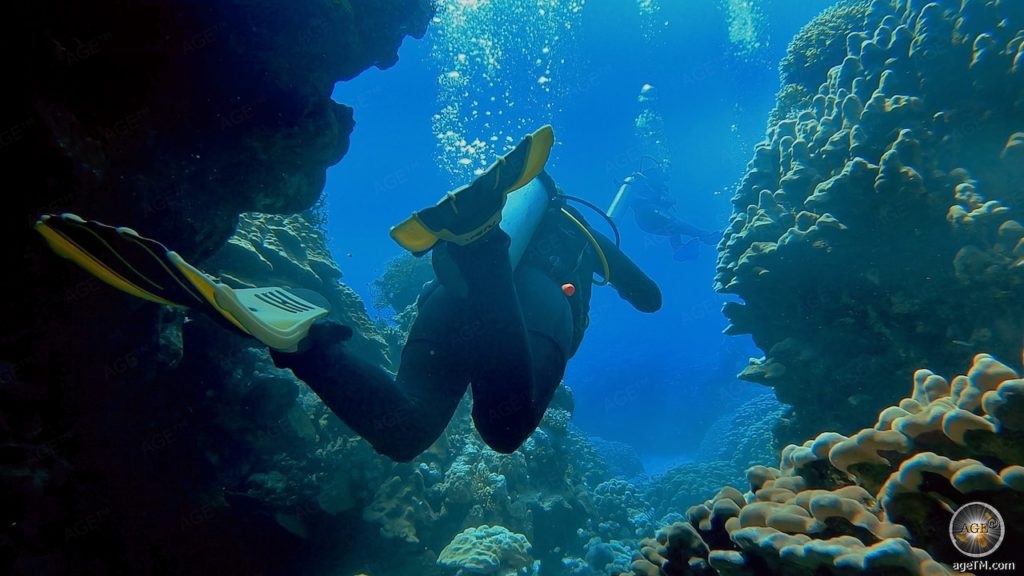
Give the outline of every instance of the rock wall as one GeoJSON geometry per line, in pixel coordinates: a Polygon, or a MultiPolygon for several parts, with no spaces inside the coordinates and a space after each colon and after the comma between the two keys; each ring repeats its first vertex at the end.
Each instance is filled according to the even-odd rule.
{"type": "Polygon", "coordinates": [[[829,429],[852,432],[898,398],[902,382],[921,364],[949,372],[982,350],[1015,360],[1024,338],[1024,249],[1022,157],[1024,150],[1024,4],[1007,0],[877,1],[843,4],[809,25],[792,47],[783,72],[787,82],[766,141],[758,145],[734,200],[734,215],[720,247],[716,288],[743,300],[725,305],[730,334],[751,334],[766,356],[745,369],[740,377],[772,387],[781,401],[794,407],[775,432],[783,443],[829,429]],[[800,94],[812,81],[820,83],[816,93],[800,94]],[[814,79],[826,61],[832,66],[825,77],[814,79]],[[828,48],[807,55],[810,45],[828,48]]]}
{"type": "MultiPolygon", "coordinates": [[[[326,168],[343,157],[353,125],[351,109],[330,101],[333,82],[354,76],[367,67],[393,65],[402,37],[423,34],[432,12],[427,0],[255,1],[172,2],[131,0],[117,3],[55,1],[12,5],[6,13],[2,55],[11,105],[5,106],[0,138],[8,181],[20,183],[0,216],[6,236],[0,254],[15,270],[0,308],[11,326],[0,335],[0,572],[11,574],[109,573],[278,573],[309,555],[301,523],[269,513],[265,504],[235,494],[266,453],[257,445],[235,439],[258,434],[273,443],[280,422],[297,416],[291,408],[302,388],[201,318],[183,324],[181,315],[116,292],[51,254],[30,226],[41,212],[66,211],[132,228],[170,245],[199,266],[233,234],[238,214],[248,211],[291,212],[309,207],[320,194],[326,168]]],[[[259,480],[269,495],[276,484],[272,475],[259,480]]]]}

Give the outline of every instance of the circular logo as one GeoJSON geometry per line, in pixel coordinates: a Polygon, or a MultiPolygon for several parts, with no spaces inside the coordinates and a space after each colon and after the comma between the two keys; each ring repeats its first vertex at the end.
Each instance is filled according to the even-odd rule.
{"type": "Polygon", "coordinates": [[[949,528],[950,537],[955,547],[965,555],[976,558],[984,557],[993,553],[1002,542],[1004,535],[1003,519],[995,508],[982,502],[971,502],[960,507],[953,515],[949,528]]]}

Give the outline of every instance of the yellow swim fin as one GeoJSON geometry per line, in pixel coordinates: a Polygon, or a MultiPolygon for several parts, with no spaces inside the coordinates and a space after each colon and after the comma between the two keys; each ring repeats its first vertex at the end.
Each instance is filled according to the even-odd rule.
{"type": "Polygon", "coordinates": [[[512,151],[501,157],[482,174],[471,183],[447,194],[435,205],[417,212],[391,229],[390,234],[395,241],[411,252],[420,253],[427,251],[440,239],[461,244],[468,244],[480,237],[501,221],[501,212],[508,194],[526,185],[542,171],[549,157],[554,141],[553,128],[549,125],[545,125],[521,141],[512,151]]]}
{"type": "Polygon", "coordinates": [[[116,288],[137,297],[161,304],[199,309],[218,321],[279,350],[294,351],[313,323],[329,314],[329,310],[323,298],[313,294],[298,295],[294,289],[273,287],[236,290],[215,280],[157,241],[142,236],[127,227],[116,228],[94,221],[87,221],[73,214],[43,215],[34,226],[57,254],[74,262],[96,277],[116,288]]]}

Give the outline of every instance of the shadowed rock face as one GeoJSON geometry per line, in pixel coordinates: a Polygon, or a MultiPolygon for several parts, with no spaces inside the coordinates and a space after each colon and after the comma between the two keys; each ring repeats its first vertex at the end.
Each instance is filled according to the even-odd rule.
{"type": "Polygon", "coordinates": [[[32,168],[33,193],[19,196],[19,208],[30,215],[43,210],[78,211],[96,219],[129,224],[167,241],[174,240],[185,257],[207,255],[229,236],[238,212],[290,213],[309,207],[322,190],[326,168],[340,160],[347,150],[353,123],[351,109],[330,100],[333,83],[351,78],[370,66],[388,67],[397,61],[397,49],[404,35],[422,36],[431,13],[428,0],[348,0],[303,2],[125,2],[114,5],[92,2],[54,2],[34,8],[21,5],[9,71],[9,84],[20,88],[7,130],[17,160],[32,168]]]}
{"type": "Polygon", "coordinates": [[[898,399],[901,383],[921,364],[949,372],[983,349],[1016,363],[1024,334],[1024,306],[1019,296],[1024,280],[1024,227],[1020,121],[1024,114],[1024,5],[1018,2],[878,1],[846,4],[809,25],[791,49],[806,50],[808,46],[833,46],[815,57],[834,54],[834,46],[845,48],[815,93],[805,90],[820,62],[793,68],[801,59],[787,59],[784,89],[766,141],[758,145],[734,200],[734,215],[720,247],[716,289],[743,298],[725,306],[730,334],[751,334],[766,356],[750,365],[740,377],[772,387],[780,400],[794,407],[775,432],[782,444],[829,429],[847,433],[867,424],[880,409],[898,399]]]}
{"type": "MultiPolygon", "coordinates": [[[[6,288],[0,309],[9,325],[0,337],[0,507],[0,573],[275,573],[297,548],[295,536],[262,529],[267,517],[261,509],[245,520],[225,514],[221,488],[245,470],[225,474],[224,452],[234,454],[231,464],[250,462],[245,445],[211,446],[201,442],[226,425],[200,407],[225,403],[223,371],[228,371],[238,345],[217,347],[199,338],[188,338],[205,319],[182,326],[180,314],[124,296],[54,256],[30,228],[41,212],[63,211],[134,228],[171,246],[199,266],[231,236],[241,212],[289,213],[310,207],[322,190],[326,168],[343,158],[353,126],[352,110],[329,100],[334,81],[349,79],[370,66],[394,65],[402,37],[422,35],[432,14],[428,0],[235,1],[186,2],[129,0],[115,3],[59,1],[11,5],[5,15],[3,60],[8,99],[0,126],[6,181],[19,184],[4,195],[2,257],[19,280],[6,288]]],[[[274,383],[251,393],[261,407],[287,406],[295,391],[274,383]]],[[[280,415],[273,410],[258,417],[272,420],[280,415]]]]}

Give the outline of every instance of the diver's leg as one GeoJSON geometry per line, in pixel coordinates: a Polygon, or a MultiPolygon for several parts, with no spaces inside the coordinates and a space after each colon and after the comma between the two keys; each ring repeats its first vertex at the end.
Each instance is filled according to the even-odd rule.
{"type": "Polygon", "coordinates": [[[639,227],[647,233],[669,237],[673,248],[677,248],[684,243],[679,236],[684,236],[696,238],[707,244],[715,244],[721,237],[721,233],[716,231],[707,231],[683,221],[673,214],[657,208],[634,210],[635,219],[639,227]]]}
{"type": "Polygon", "coordinates": [[[639,228],[647,233],[662,236],[672,236],[677,233],[673,230],[674,219],[662,211],[653,207],[637,207],[634,211],[635,220],[639,228]]]}
{"type": "Polygon", "coordinates": [[[485,238],[488,242],[449,248],[467,287],[466,308],[468,316],[477,320],[482,328],[474,333],[472,359],[473,419],[482,439],[498,452],[514,452],[538,426],[564,373],[572,337],[572,316],[564,295],[554,281],[538,271],[524,266],[513,276],[508,256],[508,236],[499,230],[485,238]]]}
{"type": "Polygon", "coordinates": [[[525,386],[504,376],[500,367],[489,374],[473,378],[473,417],[477,430],[490,447],[501,453],[513,453],[533,433],[539,424],[562,378],[566,365],[566,360],[559,345],[546,336],[531,333],[529,338],[532,360],[530,371],[529,385],[525,386]]]}
{"type": "MultiPolygon", "coordinates": [[[[664,222],[661,228],[663,234],[676,237],[685,236],[696,238],[706,244],[716,244],[721,238],[722,234],[718,231],[708,231],[688,223],[680,219],[673,213],[658,211],[664,222]]],[[[683,244],[680,237],[680,246],[683,244]]]]}
{"type": "Polygon", "coordinates": [[[424,299],[402,355],[398,376],[394,379],[383,369],[360,358],[349,350],[345,342],[351,335],[351,329],[332,322],[314,325],[310,333],[308,351],[293,354],[271,351],[276,365],[289,368],[315,392],[335,414],[379,452],[399,461],[409,461],[428,448],[443,432],[466,389],[469,377],[468,363],[461,357],[463,350],[452,345],[449,334],[460,331],[462,318],[443,287],[439,287],[424,299]]]}
{"type": "Polygon", "coordinates": [[[476,321],[461,342],[471,351],[474,420],[481,435],[492,448],[508,453],[519,446],[503,440],[504,436],[490,433],[500,426],[513,428],[512,436],[519,437],[523,430],[533,425],[533,356],[514,280],[508,252],[509,236],[499,228],[494,228],[474,243],[463,245],[444,243],[435,248],[435,256],[449,261],[449,272],[438,275],[442,282],[459,281],[456,289],[466,295],[461,299],[467,317],[476,321]]]}

